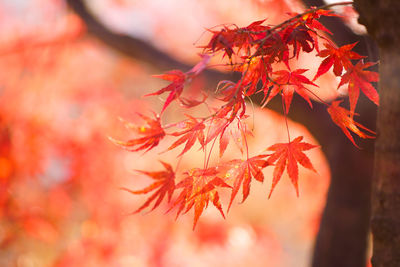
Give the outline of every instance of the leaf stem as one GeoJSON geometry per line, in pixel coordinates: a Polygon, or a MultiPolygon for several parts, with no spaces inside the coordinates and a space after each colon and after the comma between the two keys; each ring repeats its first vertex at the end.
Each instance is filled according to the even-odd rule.
{"type": "Polygon", "coordinates": [[[286,110],[286,106],[284,102],[284,98],[282,96],[281,100],[282,98],[282,105],[284,116],[284,117],[286,128],[288,139],[288,143],[290,143],[291,142],[289,129],[288,122],[287,114],[286,110]]]}

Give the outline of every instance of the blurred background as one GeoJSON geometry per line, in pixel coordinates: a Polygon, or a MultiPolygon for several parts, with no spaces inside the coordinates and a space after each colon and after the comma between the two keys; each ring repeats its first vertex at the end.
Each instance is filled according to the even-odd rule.
{"type": "MultiPolygon", "coordinates": [[[[158,97],[142,98],[144,94],[160,89],[165,83],[150,76],[179,67],[186,71],[199,60],[199,47],[207,42],[206,28],[227,23],[245,26],[254,21],[267,18],[269,23],[274,24],[288,18],[287,12],[298,12],[304,9],[301,2],[293,0],[194,0],[190,1],[168,0],[100,0],[82,1],[44,0],[1,0],[0,5],[0,265],[24,267],[45,266],[233,266],[299,266],[309,266],[330,176],[328,164],[320,148],[307,153],[319,173],[300,168],[300,198],[296,197],[295,191],[285,174],[270,200],[266,199],[271,185],[272,171],[267,168],[265,184],[253,183],[251,193],[246,203],[233,205],[225,221],[212,206],[201,217],[196,230],[192,231],[192,211],[176,220],[173,213],[165,213],[165,206],[148,213],[129,215],[146,200],[146,196],[138,196],[119,190],[120,186],[138,190],[149,184],[149,179],[134,173],[135,169],[157,170],[162,167],[156,159],[167,159],[172,165],[174,152],[158,155],[165,147],[146,154],[125,152],[108,141],[109,136],[125,140],[133,135],[124,128],[118,118],[138,122],[137,112],[150,114],[151,110],[160,111],[162,103],[158,97]]],[[[272,110],[254,108],[255,135],[250,141],[250,147],[258,152],[276,142],[285,140],[285,126],[282,116],[272,110]]],[[[337,96],[334,78],[320,81],[324,98],[337,96]]],[[[290,121],[293,136],[304,135],[307,142],[318,144],[302,125],[290,121]]],[[[211,90],[216,76],[206,74],[196,86],[211,90]]],[[[165,112],[169,121],[176,121],[177,111],[172,107],[165,112]]],[[[190,161],[182,164],[196,165],[195,159],[203,160],[194,151],[190,161]]],[[[312,68],[318,64],[309,58],[304,58],[312,68]]]]}

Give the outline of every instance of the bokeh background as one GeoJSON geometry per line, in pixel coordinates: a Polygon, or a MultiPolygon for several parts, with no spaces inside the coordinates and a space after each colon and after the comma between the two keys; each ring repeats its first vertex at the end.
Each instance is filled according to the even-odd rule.
{"type": "MultiPolygon", "coordinates": [[[[134,169],[151,170],[161,169],[158,158],[173,163],[177,152],[159,154],[166,146],[145,154],[125,152],[110,142],[108,136],[125,139],[132,137],[132,133],[124,128],[119,118],[139,123],[137,112],[151,115],[151,110],[160,111],[163,102],[157,97],[143,98],[144,94],[160,89],[165,83],[150,76],[165,71],[165,67],[157,67],[157,60],[136,59],[114,49],[89,32],[84,22],[61,0],[1,0],[0,5],[0,265],[24,267],[43,266],[192,266],[275,266],[308,266],[323,207],[330,175],[326,159],[319,148],[308,153],[318,173],[300,168],[300,195],[298,199],[287,176],[283,176],[271,199],[267,199],[273,173],[267,167],[265,184],[253,183],[250,196],[244,204],[235,203],[224,220],[212,206],[202,216],[195,231],[191,230],[194,215],[190,212],[176,220],[173,212],[165,214],[165,207],[141,214],[129,215],[145,201],[147,197],[132,195],[118,188],[140,189],[151,183],[147,178],[136,173],[134,169]]],[[[188,65],[194,65],[198,60],[199,46],[207,42],[207,29],[227,22],[245,26],[254,21],[267,18],[269,23],[274,24],[288,18],[287,12],[300,12],[304,7],[296,0],[194,0],[190,1],[168,0],[92,0],[85,2],[91,13],[111,31],[117,34],[125,34],[141,40],[175,59],[188,65]]],[[[267,109],[254,108],[254,137],[249,140],[251,149],[258,152],[276,142],[285,141],[286,134],[284,121],[281,115],[267,109]]],[[[336,96],[335,80],[328,77],[320,82],[322,96],[328,98],[336,96]]],[[[292,136],[304,135],[307,142],[317,143],[303,126],[290,122],[292,136]]],[[[182,164],[193,165],[202,160],[202,154],[192,152],[182,164]]],[[[310,66],[310,74],[315,73],[316,60],[309,56],[299,61],[310,66]]],[[[174,106],[165,112],[169,121],[177,121],[178,107],[174,106]]],[[[196,86],[207,88],[209,82],[205,76],[196,86]]]]}

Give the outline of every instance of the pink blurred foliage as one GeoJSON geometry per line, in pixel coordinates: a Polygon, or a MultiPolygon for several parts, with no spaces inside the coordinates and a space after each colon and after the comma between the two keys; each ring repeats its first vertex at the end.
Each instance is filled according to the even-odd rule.
{"type": "MultiPolygon", "coordinates": [[[[127,135],[117,117],[139,122],[136,112],[148,113],[150,109],[158,107],[160,102],[146,103],[141,96],[160,86],[161,82],[150,77],[157,71],[117,54],[87,35],[83,23],[74,15],[68,12],[64,2],[59,0],[35,0],[23,8],[37,23],[32,26],[21,18],[25,15],[10,12],[18,7],[0,6],[2,16],[0,46],[0,266],[234,266],[274,266],[289,266],[299,258],[306,262],[317,227],[330,172],[322,155],[319,151],[314,156],[321,172],[319,176],[305,172],[301,174],[304,187],[303,198],[298,201],[293,195],[288,200],[286,196],[291,194],[289,183],[278,191],[276,197],[267,204],[266,187],[254,186],[254,194],[246,205],[236,206],[225,221],[216,216],[216,211],[207,211],[194,233],[192,229],[191,218],[182,218],[175,222],[173,215],[157,212],[144,216],[127,214],[139,206],[142,200],[119,190],[122,185],[138,188],[145,183],[142,177],[132,173],[132,169],[144,169],[155,164],[148,156],[134,156],[115,147],[106,137],[127,135]],[[298,225],[288,232],[293,235],[291,239],[285,229],[293,224],[294,219],[298,225]],[[285,260],[289,253],[292,260],[285,260]],[[317,194],[312,190],[320,189],[317,194]]],[[[178,45],[180,34],[167,33],[163,27],[159,22],[157,33],[162,32],[168,50],[183,58],[187,56],[178,45]]],[[[231,10],[229,14],[213,8],[213,4],[206,1],[203,7],[210,12],[210,23],[239,15],[231,10]]],[[[275,124],[283,118],[271,112],[257,111],[257,117],[264,123],[275,124]]],[[[278,140],[281,133],[263,133],[266,138],[251,140],[253,146],[269,140],[278,140]]],[[[135,5],[135,1],[111,1],[121,7],[135,5]]],[[[295,130],[306,132],[301,126],[293,125],[295,130]]],[[[287,11],[288,1],[280,9],[287,11]]]]}

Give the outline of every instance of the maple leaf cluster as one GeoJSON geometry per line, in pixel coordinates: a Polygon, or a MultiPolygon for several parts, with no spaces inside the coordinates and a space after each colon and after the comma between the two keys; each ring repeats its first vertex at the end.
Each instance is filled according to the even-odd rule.
{"type": "Polygon", "coordinates": [[[370,62],[364,62],[364,57],[353,51],[355,43],[338,47],[328,37],[330,33],[318,20],[321,16],[338,16],[331,11],[318,8],[312,8],[300,14],[290,14],[291,18],[277,25],[266,24],[266,20],[256,21],[245,27],[239,27],[235,25],[224,25],[218,29],[209,30],[211,37],[203,48],[202,60],[189,71],[173,70],[155,77],[171,82],[167,86],[146,96],[156,96],[169,92],[159,115],[154,112],[154,119],[140,114],[147,125],[139,126],[126,123],[127,127],[142,136],[124,142],[111,139],[117,144],[128,150],[135,151],[147,151],[157,146],[167,136],[176,137],[175,141],[168,147],[167,152],[181,146],[184,148],[178,156],[182,157],[197,143],[205,154],[204,167],[185,171],[181,171],[165,162],[161,162],[165,170],[153,172],[138,171],[154,180],[153,184],[141,190],[124,189],[134,194],[145,194],[154,191],[148,199],[136,212],[142,211],[154,201],[153,209],[159,206],[166,196],[170,211],[177,208],[177,216],[194,209],[194,228],[203,211],[210,202],[225,216],[220,199],[221,190],[230,190],[229,210],[240,189],[242,193],[242,202],[248,198],[252,181],[264,182],[263,170],[271,165],[274,169],[269,198],[280,180],[285,169],[298,195],[298,164],[312,171],[317,172],[305,152],[318,146],[302,141],[302,135],[292,139],[287,125],[287,115],[290,111],[293,96],[296,92],[312,107],[310,96],[314,96],[326,105],[333,122],[338,125],[353,144],[357,146],[350,131],[362,138],[373,138],[374,132],[354,121],[356,104],[361,91],[375,104],[379,105],[379,97],[371,82],[377,82],[379,78],[376,72],[365,70],[375,64],[370,62]],[[287,142],[274,144],[264,150],[263,154],[251,156],[247,143],[247,138],[251,133],[246,124],[247,112],[246,98],[261,92],[264,97],[261,104],[265,106],[279,94],[282,99],[282,109],[285,117],[288,137],[287,142]],[[240,74],[240,78],[236,81],[223,80],[219,83],[216,90],[216,98],[223,103],[218,107],[211,107],[207,101],[207,93],[203,91],[201,99],[183,97],[184,89],[207,68],[211,58],[221,54],[229,69],[240,74]],[[318,97],[318,91],[312,92],[309,87],[319,88],[314,82],[331,69],[340,80],[339,87],[347,86],[350,109],[339,106],[342,101],[336,100],[328,104],[318,97]],[[192,108],[204,103],[208,108],[209,114],[203,117],[186,114],[186,119],[176,123],[166,125],[162,124],[162,115],[173,101],[178,101],[184,108],[192,108]],[[322,61],[313,79],[304,76],[308,69],[301,68],[293,69],[301,54],[315,52],[322,61]],[[223,155],[232,139],[242,154],[242,158],[223,161],[223,155]],[[215,144],[219,144],[219,161],[212,165],[209,160],[215,144]],[[180,191],[175,199],[175,191],[180,191]]]}

